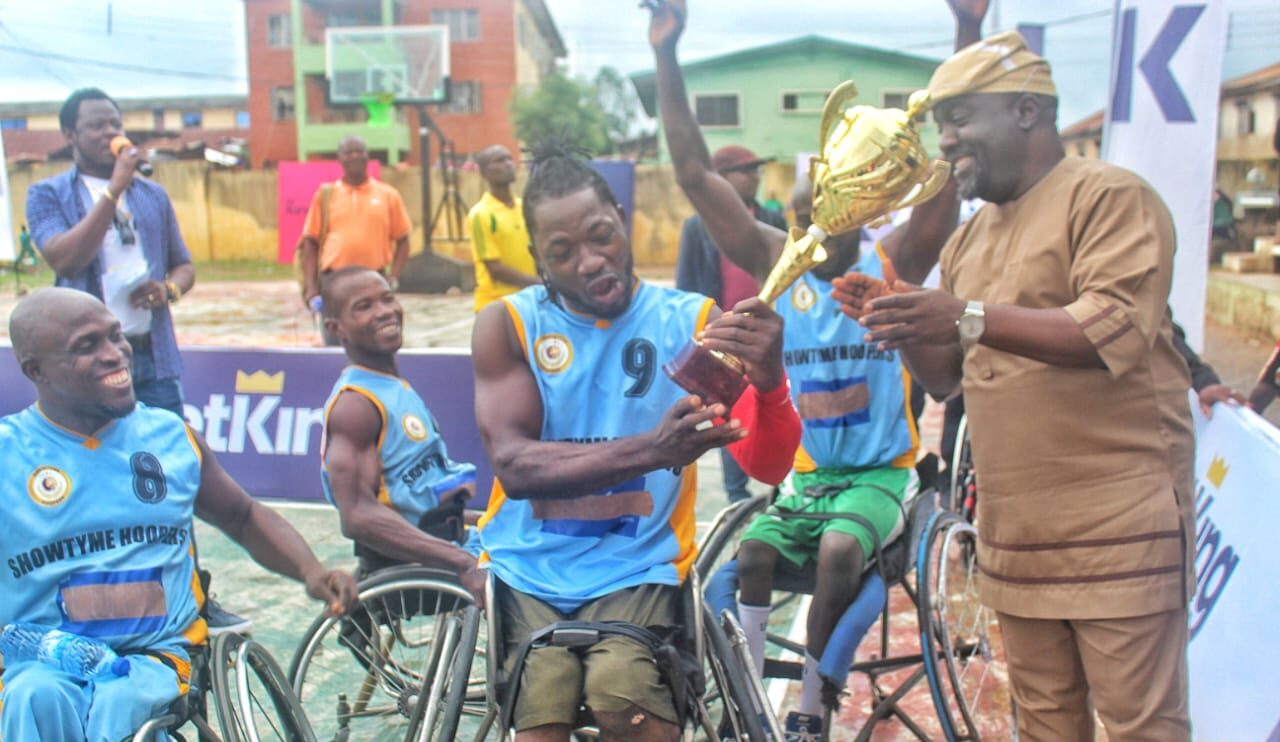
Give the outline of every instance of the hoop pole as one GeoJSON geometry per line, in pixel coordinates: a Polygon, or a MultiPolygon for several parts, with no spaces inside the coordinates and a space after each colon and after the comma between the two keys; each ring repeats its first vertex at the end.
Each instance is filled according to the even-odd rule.
{"type": "Polygon", "coordinates": [[[430,116],[425,104],[416,105],[419,121],[418,134],[421,157],[421,174],[422,212],[424,236],[424,250],[428,252],[432,251],[434,220],[431,204],[430,147],[430,134],[433,129],[438,130],[430,116]]]}

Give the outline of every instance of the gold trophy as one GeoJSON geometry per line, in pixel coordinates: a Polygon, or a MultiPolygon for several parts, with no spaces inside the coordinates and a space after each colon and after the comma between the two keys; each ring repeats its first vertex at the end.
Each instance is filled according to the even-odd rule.
{"type": "MultiPolygon", "coordinates": [[[[757,297],[772,304],[798,278],[828,257],[822,242],[831,235],[838,235],[882,220],[892,211],[931,199],[942,187],[950,174],[950,163],[929,160],[914,122],[930,108],[929,93],[919,90],[910,96],[907,111],[860,106],[845,107],[857,94],[855,84],[846,80],[831,93],[825,102],[820,127],[821,154],[810,159],[809,179],[813,185],[813,224],[805,231],[792,227],[781,254],[757,297]]],[[[684,389],[701,397],[706,404],[721,403],[731,407],[746,388],[743,362],[730,354],[709,350],[692,340],[663,370],[684,389]]]]}

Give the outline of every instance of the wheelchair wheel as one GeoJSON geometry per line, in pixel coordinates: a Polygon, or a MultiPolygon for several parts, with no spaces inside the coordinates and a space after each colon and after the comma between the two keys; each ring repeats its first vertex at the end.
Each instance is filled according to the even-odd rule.
{"type": "Polygon", "coordinates": [[[977,587],[976,529],[954,512],[943,511],[930,516],[917,555],[918,605],[923,660],[934,703],[946,740],[1016,739],[1015,710],[1010,690],[1006,660],[995,613],[980,603],[977,587]]]}
{"type": "Polygon", "coordinates": [[[212,649],[213,696],[224,739],[230,742],[262,742],[266,740],[277,740],[281,742],[315,742],[315,738],[298,701],[277,663],[261,645],[238,634],[226,633],[215,638],[212,649]]]}
{"type": "Polygon", "coordinates": [[[708,739],[715,740],[723,739],[746,740],[750,742],[770,742],[783,739],[759,679],[751,669],[746,652],[746,639],[739,624],[728,612],[719,622],[704,605],[702,621],[706,644],[704,659],[708,683],[702,706],[706,715],[702,723],[708,739]],[[708,724],[714,725],[714,729],[706,730],[708,724]]]}
{"type": "Polygon", "coordinates": [[[956,433],[956,441],[950,468],[950,509],[970,523],[974,523],[976,504],[976,476],[973,464],[971,442],[968,430],[967,415],[961,417],[956,433]]]}
{"type": "Polygon", "coordinates": [[[406,740],[453,740],[457,737],[471,683],[473,664],[481,622],[480,611],[475,605],[471,605],[453,613],[445,619],[448,623],[444,637],[444,648],[438,657],[439,663],[432,678],[420,690],[420,699],[415,706],[406,740]]]}
{"type": "MultiPolygon", "coordinates": [[[[358,606],[341,619],[320,615],[306,632],[290,664],[289,681],[305,709],[318,738],[324,742],[352,740],[403,740],[417,710],[438,707],[442,696],[430,697],[452,687],[437,676],[442,669],[452,667],[451,650],[463,646],[457,618],[473,605],[470,596],[449,572],[416,565],[380,570],[358,585],[358,606]]],[[[456,685],[465,700],[483,706],[483,665],[465,661],[470,674],[466,686],[456,685]]],[[[424,720],[425,739],[432,739],[431,727],[444,721],[438,717],[424,720]]],[[[474,636],[468,642],[470,656],[477,654],[474,636]]]]}
{"type": "Polygon", "coordinates": [[[725,563],[734,558],[737,545],[745,529],[756,516],[767,508],[769,500],[768,496],[756,496],[730,505],[718,513],[707,532],[700,541],[694,565],[694,569],[704,584],[725,563]]]}

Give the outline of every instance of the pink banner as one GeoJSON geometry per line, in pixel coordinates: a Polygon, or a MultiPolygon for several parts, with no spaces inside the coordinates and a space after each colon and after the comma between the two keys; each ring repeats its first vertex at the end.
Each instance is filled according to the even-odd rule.
{"type": "MultiPolygon", "coordinates": [[[[287,161],[278,163],[278,262],[282,264],[292,264],[296,247],[303,230],[308,209],[314,194],[321,184],[339,179],[342,175],[341,165],[336,161],[317,161],[303,162],[287,161]]],[[[369,160],[369,176],[379,178],[381,162],[369,160]]]]}

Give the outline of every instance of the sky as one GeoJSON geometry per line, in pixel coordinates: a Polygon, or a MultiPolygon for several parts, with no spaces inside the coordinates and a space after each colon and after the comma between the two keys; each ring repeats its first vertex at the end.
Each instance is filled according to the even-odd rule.
{"type": "MultiPolygon", "coordinates": [[[[71,89],[87,85],[102,86],[117,97],[245,94],[246,85],[243,0],[0,0],[0,102],[62,100],[71,89]]],[[[689,0],[691,18],[681,48],[681,59],[691,61],[812,33],[942,59],[952,51],[953,22],[944,0],[800,0],[788,4],[770,0],[689,0]]],[[[1060,92],[1060,123],[1065,126],[1104,107],[1113,0],[994,0],[983,33],[1013,28],[1019,22],[1047,23],[1046,49],[1060,92]]],[[[633,0],[545,0],[570,51],[570,72],[588,78],[605,63],[626,74],[652,68],[646,36],[648,14],[633,0]]],[[[1232,15],[1223,76],[1230,78],[1280,60],[1280,3],[1275,0],[1225,0],[1232,15]]]]}
{"type": "MultiPolygon", "coordinates": [[[[682,61],[691,61],[805,35],[814,34],[941,59],[953,52],[954,21],[944,0],[794,0],[788,3],[771,0],[687,0],[690,18],[679,50],[682,61]]],[[[1107,87],[1113,0],[994,0],[983,28],[984,35],[1012,28],[1020,22],[1053,24],[1046,31],[1046,56],[1052,64],[1060,95],[1060,124],[1064,126],[1104,108],[1107,87]]],[[[652,55],[647,43],[648,13],[629,0],[545,0],[564,37],[573,73],[590,77],[600,65],[610,65],[625,73],[652,69],[652,55]],[[599,11],[604,4],[617,10],[606,16],[599,11]]],[[[1275,0],[1225,0],[1233,16],[1223,74],[1227,79],[1280,60],[1280,3],[1275,0]]]]}

